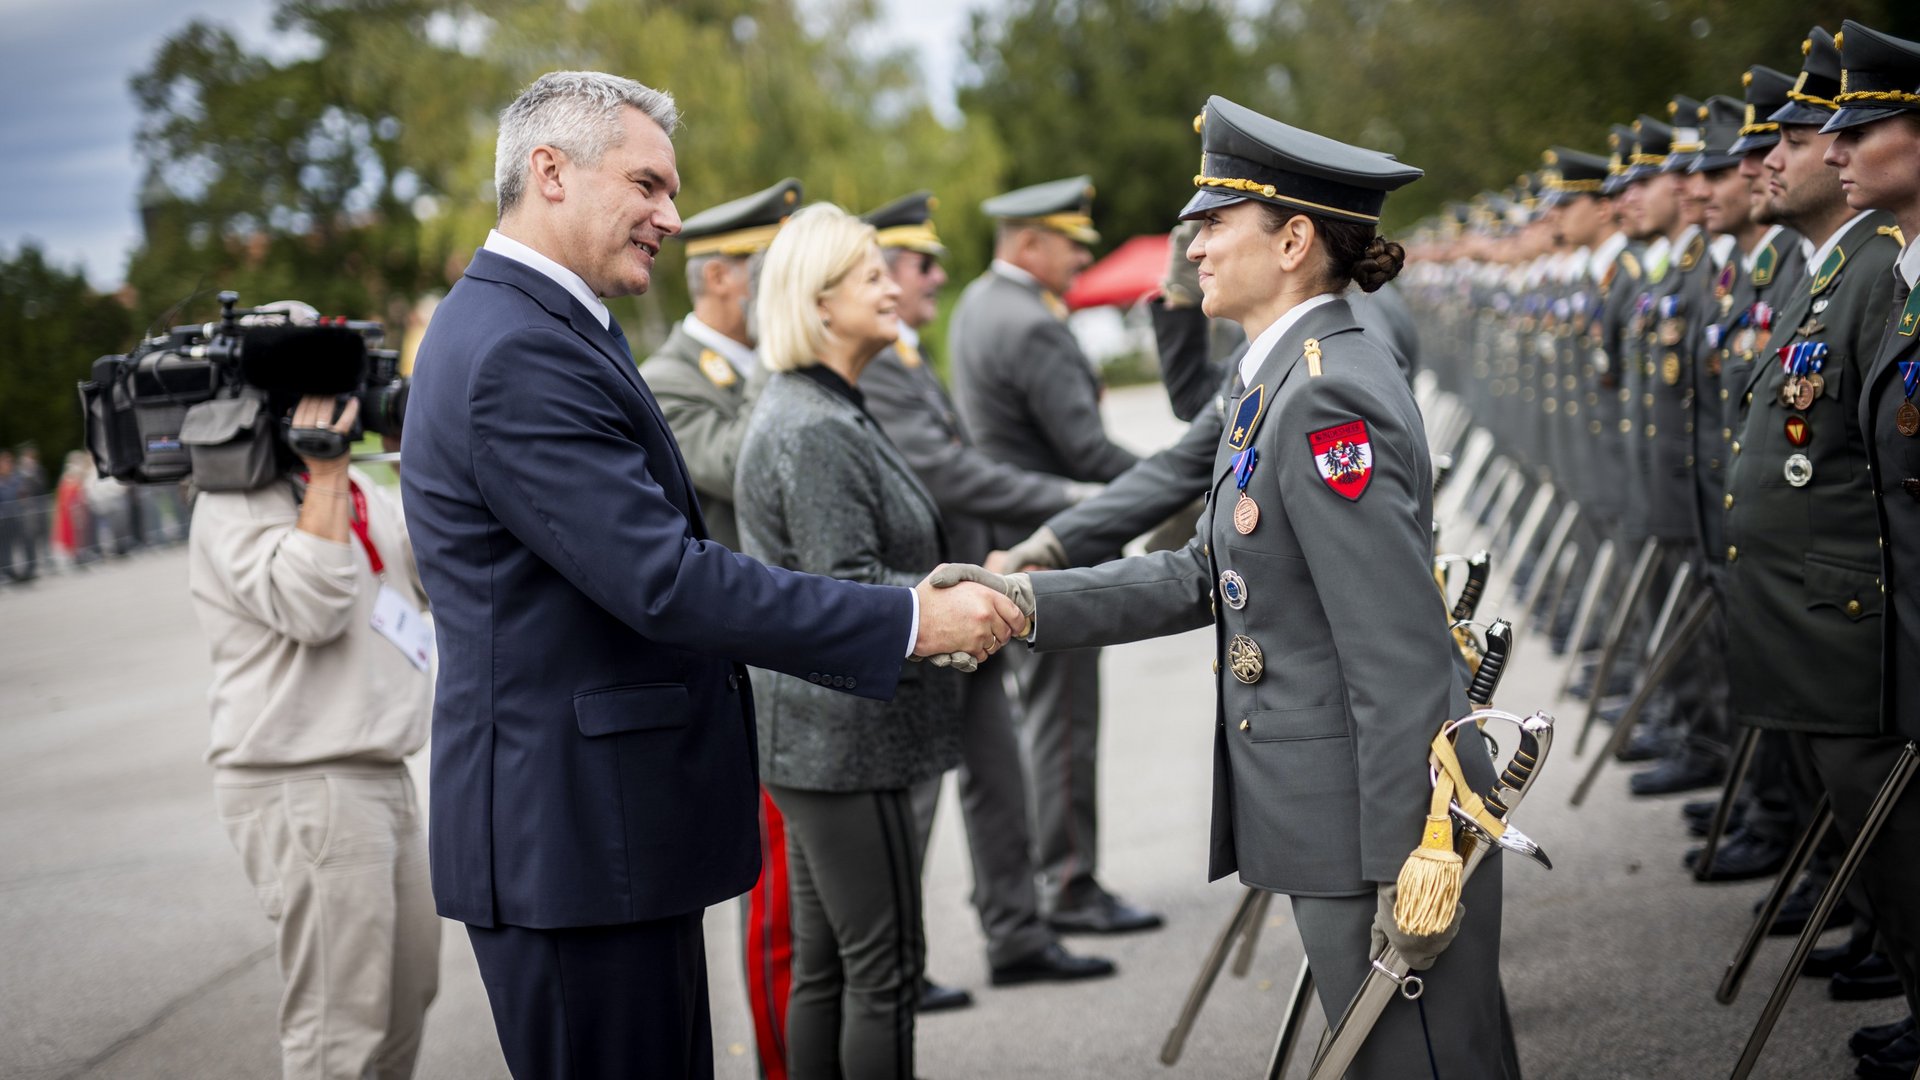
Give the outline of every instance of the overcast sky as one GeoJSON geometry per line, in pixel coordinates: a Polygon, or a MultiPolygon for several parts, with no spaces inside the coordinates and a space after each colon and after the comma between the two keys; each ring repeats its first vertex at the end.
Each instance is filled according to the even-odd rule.
{"type": "MultiPolygon", "coordinates": [[[[0,175],[0,251],[10,255],[27,239],[39,243],[58,264],[82,266],[97,288],[112,288],[123,279],[127,253],[139,237],[135,200],[139,181],[132,144],[138,114],[128,86],[131,75],[147,65],[161,40],[196,16],[232,27],[250,47],[268,41],[272,0],[0,0],[0,159],[10,164],[0,175]]],[[[883,0],[882,42],[917,48],[936,104],[950,111],[952,78],[968,7],[984,0],[883,0]]]]}

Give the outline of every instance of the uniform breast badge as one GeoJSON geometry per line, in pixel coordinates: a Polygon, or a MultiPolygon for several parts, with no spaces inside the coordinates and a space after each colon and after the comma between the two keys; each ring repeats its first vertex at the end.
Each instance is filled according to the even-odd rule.
{"type": "Polygon", "coordinates": [[[1227,656],[1229,668],[1237,681],[1249,685],[1259,682],[1264,672],[1264,658],[1260,646],[1248,636],[1242,634],[1233,636],[1227,647],[1227,656]]]}
{"type": "Polygon", "coordinates": [[[705,377],[717,387],[725,389],[734,385],[738,380],[738,373],[727,360],[711,349],[701,351],[698,363],[699,369],[705,377]]]}
{"type": "Polygon", "coordinates": [[[1244,579],[1236,572],[1230,569],[1222,572],[1219,581],[1219,590],[1221,598],[1229,608],[1236,611],[1245,608],[1247,601],[1247,588],[1244,579]]]}
{"type": "Polygon", "coordinates": [[[1797,488],[1806,486],[1811,480],[1813,473],[1811,461],[1805,454],[1793,454],[1786,460],[1783,471],[1785,478],[1790,485],[1797,488]]]}

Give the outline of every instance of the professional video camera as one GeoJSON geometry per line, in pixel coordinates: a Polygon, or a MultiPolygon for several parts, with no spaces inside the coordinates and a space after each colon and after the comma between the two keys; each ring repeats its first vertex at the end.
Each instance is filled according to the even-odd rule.
{"type": "Polygon", "coordinates": [[[220,321],[179,327],[142,341],[131,354],[105,356],[93,362],[92,379],[79,385],[87,444],[100,475],[137,483],[175,482],[191,474],[201,490],[250,490],[268,483],[298,457],[340,457],[363,432],[399,435],[410,382],[399,374],[397,352],[376,347],[385,337],[381,323],[315,317],[304,303],[281,303],[255,309],[237,308],[238,294],[222,291],[220,321]],[[349,437],[322,428],[295,429],[284,418],[299,398],[311,395],[335,395],[343,407],[350,396],[360,401],[358,422],[349,437]]]}

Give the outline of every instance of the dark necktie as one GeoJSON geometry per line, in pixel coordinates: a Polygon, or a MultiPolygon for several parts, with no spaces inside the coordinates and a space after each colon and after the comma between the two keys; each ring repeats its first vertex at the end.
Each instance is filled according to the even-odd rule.
{"type": "Polygon", "coordinates": [[[607,328],[624,353],[631,359],[632,355],[631,348],[618,320],[609,313],[609,318],[607,328]]]}

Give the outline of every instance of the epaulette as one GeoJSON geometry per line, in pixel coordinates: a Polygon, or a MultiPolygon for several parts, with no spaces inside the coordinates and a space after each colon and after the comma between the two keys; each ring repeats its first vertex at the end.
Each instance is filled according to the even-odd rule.
{"type": "Polygon", "coordinates": [[[1769,285],[1773,279],[1778,253],[1771,241],[1768,246],[1755,256],[1750,276],[1751,283],[1756,287],[1763,288],[1769,285]]]}
{"type": "Polygon", "coordinates": [[[1682,255],[1678,266],[1682,272],[1690,272],[1698,263],[1706,248],[1706,243],[1702,235],[1696,234],[1682,255]]]}
{"type": "Polygon", "coordinates": [[[1619,260],[1619,265],[1623,266],[1631,279],[1638,280],[1643,276],[1643,271],[1636,256],[1632,253],[1623,251],[1619,260]]]}

